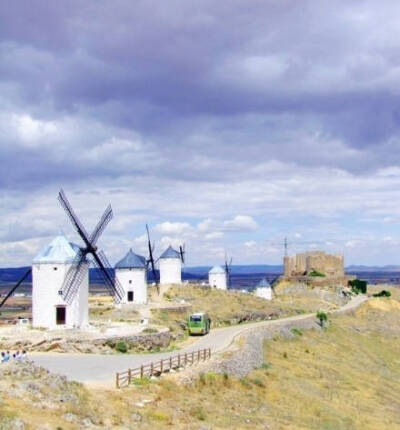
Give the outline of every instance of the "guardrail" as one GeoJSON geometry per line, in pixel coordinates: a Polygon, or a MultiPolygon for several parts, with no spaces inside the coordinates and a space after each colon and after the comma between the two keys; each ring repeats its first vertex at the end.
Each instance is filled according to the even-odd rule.
{"type": "Polygon", "coordinates": [[[188,366],[198,362],[208,360],[211,356],[211,349],[207,348],[191,352],[168,357],[157,362],[152,362],[148,364],[132,369],[131,368],[123,372],[116,372],[116,388],[122,388],[128,386],[132,383],[133,379],[146,377],[157,376],[165,372],[188,366]]]}

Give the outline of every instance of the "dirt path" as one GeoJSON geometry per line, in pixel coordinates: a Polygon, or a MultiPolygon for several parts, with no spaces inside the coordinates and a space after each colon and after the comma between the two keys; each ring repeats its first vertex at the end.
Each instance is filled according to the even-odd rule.
{"type": "MultiPolygon", "coordinates": [[[[130,367],[133,368],[174,355],[175,353],[168,352],[167,353],[116,355],[84,354],[73,354],[41,353],[31,354],[30,357],[35,363],[44,367],[52,372],[61,374],[66,376],[70,379],[87,383],[113,383],[116,372],[125,370],[130,367]]],[[[228,347],[236,337],[247,331],[258,327],[273,326],[281,326],[296,321],[300,321],[314,315],[314,313],[289,317],[276,320],[266,321],[217,329],[213,329],[208,335],[200,337],[189,346],[182,348],[179,352],[188,352],[204,348],[211,348],[213,353],[219,352],[228,347]]],[[[348,303],[332,313],[339,313],[351,310],[356,308],[368,298],[364,296],[356,296],[348,303]]]]}

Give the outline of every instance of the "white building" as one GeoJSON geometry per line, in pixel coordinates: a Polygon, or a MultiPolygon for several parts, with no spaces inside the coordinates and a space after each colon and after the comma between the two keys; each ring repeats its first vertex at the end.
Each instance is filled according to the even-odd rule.
{"type": "Polygon", "coordinates": [[[120,304],[133,303],[143,304],[147,303],[147,265],[145,257],[136,254],[130,249],[123,259],[118,262],[115,267],[115,275],[123,289],[124,294],[120,304]]]}
{"type": "Polygon", "coordinates": [[[264,278],[259,282],[255,290],[255,295],[258,297],[263,298],[267,300],[271,300],[272,298],[272,288],[269,282],[264,278]]]}
{"type": "Polygon", "coordinates": [[[85,328],[88,324],[88,288],[89,284],[88,269],[88,264],[86,263],[85,274],[75,296],[70,304],[67,304],[59,293],[61,289],[66,275],[79,249],[77,245],[68,242],[63,235],[58,236],[35,257],[32,264],[32,325],[35,327],[41,327],[50,329],[61,328],[85,328]]]}
{"type": "Polygon", "coordinates": [[[159,263],[160,277],[160,285],[175,284],[181,284],[182,282],[181,276],[182,264],[180,253],[169,246],[160,257],[159,263]]]}
{"type": "Polygon", "coordinates": [[[209,285],[218,289],[221,289],[226,290],[227,288],[227,274],[225,270],[220,266],[215,266],[209,271],[208,275],[209,281],[209,285]]]}

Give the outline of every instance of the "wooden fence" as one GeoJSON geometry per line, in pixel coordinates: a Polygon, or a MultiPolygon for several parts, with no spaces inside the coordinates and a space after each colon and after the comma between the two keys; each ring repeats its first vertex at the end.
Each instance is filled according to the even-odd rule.
{"type": "Polygon", "coordinates": [[[157,362],[153,362],[139,367],[122,372],[116,372],[116,388],[122,388],[130,385],[135,378],[141,378],[145,377],[158,376],[162,373],[192,365],[198,362],[208,360],[211,356],[211,349],[207,348],[191,352],[168,357],[157,362]]]}

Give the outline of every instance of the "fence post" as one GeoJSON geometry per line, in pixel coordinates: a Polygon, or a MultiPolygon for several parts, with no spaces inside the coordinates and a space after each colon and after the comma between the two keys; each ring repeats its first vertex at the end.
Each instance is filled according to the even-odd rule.
{"type": "Polygon", "coordinates": [[[172,356],[170,356],[169,361],[169,368],[171,371],[172,367],[172,356]]]}
{"type": "Polygon", "coordinates": [[[131,368],[129,368],[128,373],[128,383],[130,386],[132,378],[132,373],[131,368]]]}
{"type": "Polygon", "coordinates": [[[117,371],[116,376],[116,388],[120,388],[119,383],[119,374],[117,371]]]}
{"type": "Polygon", "coordinates": [[[178,368],[182,367],[181,366],[181,354],[178,354],[178,368]]]}
{"type": "Polygon", "coordinates": [[[191,366],[194,362],[194,351],[192,351],[191,366]]]}
{"type": "Polygon", "coordinates": [[[199,361],[200,363],[201,351],[200,349],[198,352],[198,356],[197,361],[199,361]]]}
{"type": "Polygon", "coordinates": [[[151,362],[150,375],[150,377],[153,376],[153,371],[154,369],[153,362],[151,362]]]}
{"type": "Polygon", "coordinates": [[[184,360],[184,366],[188,365],[187,364],[187,353],[185,353],[184,360]]]}
{"type": "Polygon", "coordinates": [[[160,366],[160,374],[164,373],[163,372],[163,359],[161,359],[160,366]]]}
{"type": "Polygon", "coordinates": [[[211,356],[211,348],[209,348],[209,359],[211,356]]]}
{"type": "Polygon", "coordinates": [[[203,352],[203,361],[207,360],[206,359],[206,349],[204,349],[203,352]]]}
{"type": "Polygon", "coordinates": [[[143,364],[141,365],[140,374],[140,378],[143,378],[144,374],[144,371],[143,364]]]}

